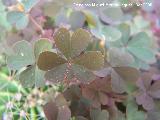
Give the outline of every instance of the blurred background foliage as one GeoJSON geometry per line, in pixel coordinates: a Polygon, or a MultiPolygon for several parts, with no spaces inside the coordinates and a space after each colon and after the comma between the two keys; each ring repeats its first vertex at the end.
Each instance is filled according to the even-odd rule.
{"type": "MultiPolygon", "coordinates": [[[[44,38],[49,39],[50,42],[53,42],[53,35],[58,27],[64,27],[73,31],[79,28],[83,28],[89,30],[93,35],[94,42],[88,46],[87,50],[100,50],[104,55],[106,54],[102,46],[109,51],[106,56],[110,56],[107,60],[113,66],[130,64],[128,65],[138,69],[142,72],[148,72],[149,75],[154,77],[155,81],[160,79],[160,46],[160,4],[159,0],[119,0],[113,1],[122,4],[133,3],[133,6],[111,8],[113,7],[104,7],[100,8],[90,7],[77,7],[73,5],[74,2],[79,3],[92,3],[90,2],[100,3],[105,2],[112,3],[112,0],[79,0],[77,1],[71,0],[0,0],[0,119],[5,120],[47,120],[43,111],[48,111],[49,108],[42,108],[47,103],[49,98],[45,95],[58,92],[65,92],[62,94],[68,93],[64,90],[64,86],[61,84],[51,85],[50,83],[46,82],[44,86],[40,88],[34,87],[30,88],[26,88],[21,84],[16,75],[22,71],[13,70],[9,69],[6,60],[7,57],[13,53],[12,45],[19,41],[25,40],[31,43],[35,43],[37,39],[44,38]],[[144,2],[151,2],[153,6],[143,5],[138,6],[134,3],[140,4],[144,2]],[[139,41],[135,42],[137,38],[139,41]]],[[[127,113],[126,113],[125,117],[118,111],[112,108],[111,112],[116,112],[121,120],[145,120],[159,120],[160,118],[159,114],[160,108],[159,99],[152,98],[157,106],[156,110],[147,110],[147,118],[144,118],[147,106],[139,102],[138,106],[129,95],[129,99],[123,103],[124,105],[116,103],[123,109],[125,104],[127,113]],[[139,116],[136,119],[135,116],[139,116]]],[[[106,110],[96,109],[90,112],[91,116],[91,120],[103,120],[104,117],[109,118],[108,112],[106,110]]],[[[72,111],[74,111],[74,105],[78,104],[77,109],[82,104],[89,106],[88,100],[81,98],[73,102],[72,111]]],[[[73,120],[88,120],[81,116],[76,117],[76,111],[70,119],[73,120]]],[[[123,94],[123,89],[114,90],[123,94]]],[[[103,71],[95,73],[103,76],[103,71]]],[[[111,120],[120,120],[112,116],[111,120]]],[[[132,91],[132,88],[127,90],[128,94],[132,91]]],[[[115,75],[115,71],[111,74],[115,75]]],[[[58,120],[66,120],[61,118],[58,120]]],[[[145,80],[147,75],[144,75],[145,80]]],[[[142,86],[137,86],[141,89],[142,86]]],[[[146,103],[145,98],[142,98],[146,103]]],[[[52,102],[51,105],[55,105],[52,102]]],[[[151,104],[152,99],[149,103],[151,104]]],[[[67,106],[64,111],[67,109],[67,106]]]]}

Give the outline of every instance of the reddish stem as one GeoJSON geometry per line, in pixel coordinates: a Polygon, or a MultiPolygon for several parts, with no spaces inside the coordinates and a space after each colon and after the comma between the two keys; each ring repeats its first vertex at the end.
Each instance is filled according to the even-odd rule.
{"type": "Polygon", "coordinates": [[[30,14],[29,17],[30,19],[36,27],[40,30],[42,34],[44,34],[44,30],[43,29],[35,20],[30,14]]]}

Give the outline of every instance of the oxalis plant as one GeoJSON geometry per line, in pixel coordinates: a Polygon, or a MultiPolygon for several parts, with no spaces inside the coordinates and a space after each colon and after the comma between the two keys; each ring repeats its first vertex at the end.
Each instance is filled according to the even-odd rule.
{"type": "MultiPolygon", "coordinates": [[[[128,58],[124,59],[125,58],[120,59],[119,54],[115,54],[117,51],[112,48],[106,48],[104,45],[104,41],[99,41],[98,47],[94,47],[94,39],[96,39],[90,32],[81,28],[74,31],[71,31],[66,28],[58,28],[55,32],[53,36],[54,41],[42,38],[36,41],[32,44],[23,40],[16,43],[12,46],[13,53],[7,57],[7,63],[10,70],[19,72],[16,75],[23,87],[42,87],[47,84],[51,87],[46,94],[45,104],[43,104],[43,110],[48,120],[149,120],[146,110],[152,111],[158,109],[155,105],[150,106],[147,104],[158,104],[159,86],[159,81],[150,79],[150,81],[145,88],[144,86],[146,79],[141,79],[140,70],[134,67],[128,62],[128,58]],[[51,89],[53,84],[61,86],[60,90],[51,89]],[[117,63],[118,64],[113,64],[113,60],[118,59],[117,63]]],[[[144,43],[146,39],[142,39],[142,37],[137,37],[140,33],[136,35],[137,40],[133,41],[140,43],[144,43]]],[[[130,53],[131,59],[135,54],[130,53]]],[[[147,37],[147,34],[141,34],[147,37]]]]}
{"type": "MultiPolygon", "coordinates": [[[[74,0],[62,0],[58,2],[54,0],[50,1],[30,0],[23,0],[19,1],[13,0],[2,0],[0,5],[3,13],[3,22],[0,21],[1,33],[0,40],[5,40],[12,32],[11,39],[20,40],[5,49],[6,60],[6,64],[9,70],[11,76],[8,78],[2,74],[0,77],[8,79],[1,81],[3,85],[7,80],[7,86],[2,87],[2,103],[6,105],[1,105],[0,110],[4,111],[6,106],[11,112],[5,112],[5,114],[16,113],[12,118],[7,117],[6,119],[31,119],[35,120],[39,119],[58,120],[160,120],[160,102],[160,77],[153,75],[153,65],[156,61],[156,52],[152,40],[153,36],[150,30],[147,30],[150,26],[149,22],[145,20],[141,14],[135,15],[141,8],[136,8],[133,18],[126,17],[130,9],[125,9],[120,7],[114,8],[107,8],[92,10],[88,8],[80,9],[70,8],[74,0]],[[43,109],[45,116],[41,114],[41,109],[43,109]],[[17,81],[10,81],[17,78],[17,81]]],[[[97,4],[105,1],[95,0],[97,4]]],[[[80,3],[85,1],[79,0],[80,3]]],[[[3,112],[1,116],[5,116],[3,112]]],[[[1,44],[1,46],[6,47],[1,44]]]]}

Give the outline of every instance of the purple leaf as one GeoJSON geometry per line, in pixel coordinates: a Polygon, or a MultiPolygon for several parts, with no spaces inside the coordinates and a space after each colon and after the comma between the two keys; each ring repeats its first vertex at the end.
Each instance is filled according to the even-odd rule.
{"type": "Polygon", "coordinates": [[[160,100],[160,81],[157,81],[153,83],[148,92],[150,95],[151,96],[154,98],[159,98],[160,100]]]}
{"type": "MultiPolygon", "coordinates": [[[[143,80],[141,80],[141,79],[137,81],[137,85],[139,88],[138,94],[136,96],[136,100],[138,104],[143,106],[145,108],[143,109],[149,110],[153,110],[155,107],[154,99],[159,99],[160,97],[160,81],[154,81],[152,84],[152,80],[147,78],[143,80]]],[[[147,74],[145,77],[148,76],[147,74]]]]}
{"type": "Polygon", "coordinates": [[[102,79],[97,79],[91,83],[87,85],[85,85],[82,89],[82,94],[85,98],[90,100],[92,101],[92,105],[95,107],[99,107],[102,103],[102,105],[107,105],[109,102],[109,96],[108,98],[107,93],[112,91],[110,79],[110,77],[108,76],[102,79]]]}
{"type": "Polygon", "coordinates": [[[138,104],[143,106],[146,110],[152,110],[154,107],[154,102],[152,98],[153,97],[151,97],[145,93],[141,92],[140,91],[136,97],[136,100],[138,104]]]}
{"type": "Polygon", "coordinates": [[[58,109],[58,108],[55,103],[51,101],[52,102],[47,103],[43,108],[45,114],[48,120],[56,120],[57,119],[58,109]]]}

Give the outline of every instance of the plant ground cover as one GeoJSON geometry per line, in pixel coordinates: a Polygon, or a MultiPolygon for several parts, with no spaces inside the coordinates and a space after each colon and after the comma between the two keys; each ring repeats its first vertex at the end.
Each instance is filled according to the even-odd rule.
{"type": "Polygon", "coordinates": [[[139,0],[135,1],[127,0],[80,0],[76,1],[72,0],[0,0],[0,120],[91,120],[160,120],[160,50],[160,2],[156,0],[139,0]],[[121,5],[119,6],[113,6],[114,3],[121,5]],[[102,3],[108,3],[103,7],[102,3]],[[92,4],[101,5],[96,7],[92,4]],[[151,5],[144,3],[152,3],[151,5]],[[89,4],[94,6],[88,6],[89,4]]]}

